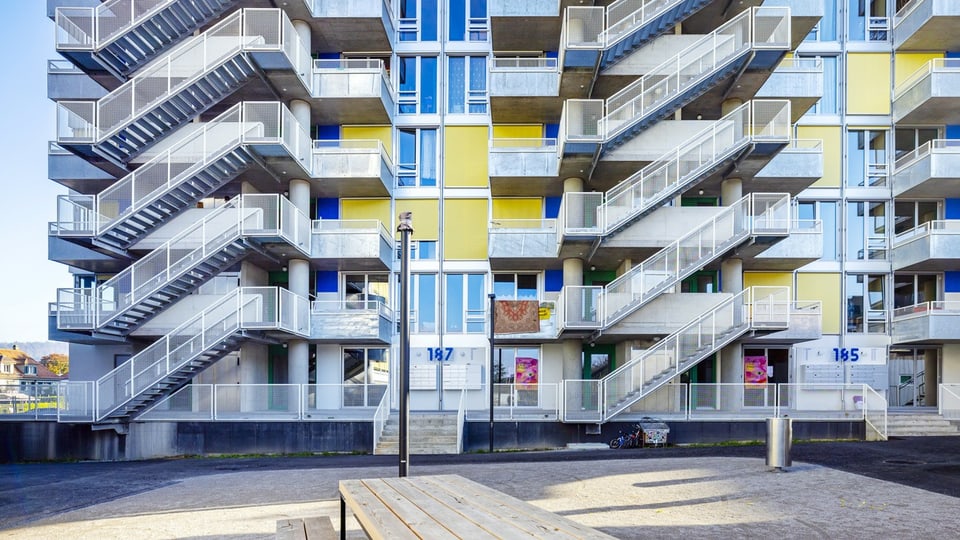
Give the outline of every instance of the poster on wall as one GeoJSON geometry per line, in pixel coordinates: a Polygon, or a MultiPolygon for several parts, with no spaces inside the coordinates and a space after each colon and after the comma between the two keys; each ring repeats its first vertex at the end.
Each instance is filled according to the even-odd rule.
{"type": "Polygon", "coordinates": [[[766,356],[744,356],[744,383],[749,384],[761,385],[768,383],[768,364],[766,356]]]}
{"type": "Polygon", "coordinates": [[[515,361],[516,366],[515,371],[516,374],[515,381],[518,390],[533,390],[538,382],[538,361],[536,358],[524,357],[517,357],[515,361]]]}

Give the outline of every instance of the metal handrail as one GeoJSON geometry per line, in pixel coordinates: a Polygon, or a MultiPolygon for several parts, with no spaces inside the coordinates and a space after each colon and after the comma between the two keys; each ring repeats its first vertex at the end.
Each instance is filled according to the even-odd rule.
{"type": "Polygon", "coordinates": [[[491,232],[504,233],[508,234],[513,233],[524,234],[532,231],[539,232],[555,232],[557,227],[557,219],[493,219],[489,224],[491,232]]]}
{"type": "Polygon", "coordinates": [[[929,301],[919,303],[912,305],[894,309],[892,313],[893,319],[899,319],[917,316],[952,315],[956,315],[960,314],[960,301],[929,301]]]}
{"type": "Polygon", "coordinates": [[[788,73],[793,73],[795,72],[804,73],[816,72],[823,73],[822,57],[816,57],[811,58],[807,57],[800,57],[792,56],[783,59],[775,69],[775,72],[788,73]]]}
{"type": "MultiPolygon", "coordinates": [[[[123,32],[137,25],[167,7],[182,0],[107,0],[93,8],[57,8],[55,18],[58,30],[69,31],[62,24],[68,23],[79,29],[79,25],[67,14],[72,11],[84,14],[92,22],[92,35],[88,35],[89,49],[94,50],[102,48],[121,36],[123,32]],[[129,5],[129,10],[124,9],[124,4],[129,5]],[[113,24],[106,25],[106,20],[113,24]]],[[[58,39],[56,46],[62,46],[58,39]]]]}
{"type": "Polygon", "coordinates": [[[388,304],[378,299],[363,299],[359,300],[315,300],[310,303],[310,311],[312,314],[331,313],[355,313],[359,311],[376,311],[379,315],[392,321],[396,318],[394,310],[390,308],[388,304]],[[355,307],[359,303],[362,307],[355,307]]]}
{"type": "Polygon", "coordinates": [[[947,139],[936,139],[927,142],[913,150],[897,158],[894,164],[894,171],[897,172],[910,166],[924,157],[930,154],[939,153],[960,153],[960,141],[947,139]]]}
{"type": "Polygon", "coordinates": [[[383,142],[378,139],[324,139],[324,140],[312,140],[312,150],[313,154],[325,154],[338,155],[352,153],[357,153],[355,154],[378,152],[383,162],[394,172],[394,163],[383,142]]]}
{"type": "Polygon", "coordinates": [[[867,384],[863,384],[863,418],[866,425],[874,430],[881,440],[887,440],[888,436],[887,402],[886,398],[867,384]],[[876,402],[881,406],[873,407],[869,406],[871,402],[876,402]]]}
{"type": "Polygon", "coordinates": [[[460,395],[459,400],[457,418],[457,453],[460,454],[463,452],[463,431],[464,433],[466,399],[467,389],[463,388],[460,395]]]}
{"type": "MultiPolygon", "coordinates": [[[[604,107],[606,113],[601,120],[601,131],[608,140],[626,130],[636,120],[650,114],[675,95],[696,84],[749,49],[762,47],[755,35],[756,19],[766,12],[779,12],[781,19],[789,20],[789,8],[769,7],[755,7],[743,12],[681,51],[606,100],[604,107]]],[[[786,36],[777,36],[773,46],[780,47],[782,38],[786,48],[790,42],[790,28],[786,25],[786,36]]]]}
{"type": "Polygon", "coordinates": [[[922,4],[924,0],[910,0],[896,12],[894,16],[894,22],[893,26],[896,30],[897,25],[908,16],[922,4]]]}
{"type": "Polygon", "coordinates": [[[240,54],[248,52],[276,51],[284,53],[293,65],[299,67],[295,71],[306,88],[311,88],[311,81],[301,64],[310,60],[308,52],[304,58],[306,49],[285,13],[278,9],[246,8],[235,12],[203,33],[180,44],[162,58],[143,69],[121,86],[94,102],[58,102],[58,114],[65,115],[73,125],[70,129],[83,134],[75,137],[58,134],[58,140],[69,138],[76,141],[84,138],[96,143],[106,139],[140,116],[164,102],[168,97],[192,84],[211,70],[240,54]]]}
{"type": "Polygon", "coordinates": [[[939,71],[960,71],[960,58],[934,58],[921,67],[908,77],[900,84],[895,87],[894,94],[894,100],[896,100],[928,76],[939,71]]]}
{"type": "Polygon", "coordinates": [[[938,234],[960,234],[960,220],[954,220],[934,220],[920,224],[913,228],[898,234],[894,238],[892,243],[894,247],[898,247],[910,242],[938,234]]]}
{"type": "Polygon", "coordinates": [[[952,383],[940,383],[938,386],[938,413],[942,416],[949,419],[960,419],[960,384],[952,383]],[[951,406],[947,402],[954,404],[951,406]]]}
{"type": "MultiPolygon", "coordinates": [[[[126,309],[151,296],[172,281],[189,272],[200,262],[243,236],[279,236],[305,255],[309,254],[309,219],[287,199],[277,194],[249,194],[238,196],[205,216],[135,263],[94,289],[81,291],[86,301],[82,314],[93,328],[98,328],[122,315],[126,309]]],[[[59,289],[59,296],[76,297],[75,289],[59,289]]]]}
{"type": "Polygon", "coordinates": [[[243,329],[278,329],[303,337],[309,337],[309,317],[306,313],[308,300],[289,291],[274,287],[242,287],[220,298],[207,308],[192,317],[151,345],[96,381],[96,421],[100,421],[146,390],[243,329]]]}
{"type": "Polygon", "coordinates": [[[372,426],[373,432],[373,449],[376,450],[390,414],[389,399],[390,393],[389,391],[385,391],[382,396],[375,413],[372,426]]]}
{"type": "Polygon", "coordinates": [[[553,72],[559,70],[558,58],[509,56],[505,57],[495,56],[491,59],[490,72],[501,71],[540,71],[553,72]]]}

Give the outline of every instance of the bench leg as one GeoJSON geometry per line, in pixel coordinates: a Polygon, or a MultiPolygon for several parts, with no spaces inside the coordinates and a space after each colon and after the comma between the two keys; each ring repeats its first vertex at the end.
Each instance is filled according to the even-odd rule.
{"type": "Polygon", "coordinates": [[[340,500],[340,540],[346,540],[346,506],[344,498],[341,495],[340,500]]]}

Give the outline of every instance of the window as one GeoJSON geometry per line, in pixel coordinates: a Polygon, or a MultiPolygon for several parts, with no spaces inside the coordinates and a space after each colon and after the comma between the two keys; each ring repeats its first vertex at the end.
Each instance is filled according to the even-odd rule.
{"type": "Polygon", "coordinates": [[[398,85],[398,113],[403,114],[437,114],[437,57],[425,57],[411,56],[398,58],[398,85]]]}
{"type": "Polygon", "coordinates": [[[838,94],[839,90],[838,79],[838,56],[814,56],[801,58],[820,58],[823,72],[823,95],[809,112],[809,114],[820,115],[834,115],[839,114],[838,102],[838,94]]]}
{"type": "MultiPolygon", "coordinates": [[[[436,260],[438,255],[437,250],[437,241],[418,240],[418,241],[410,241],[411,260],[436,260]]],[[[397,250],[396,255],[398,260],[402,257],[401,248],[401,241],[396,242],[397,250]]]]}
{"type": "Polygon", "coordinates": [[[922,224],[938,219],[940,204],[936,201],[895,201],[894,206],[895,215],[894,218],[894,234],[899,235],[909,231],[922,224]]]}
{"type": "Polygon", "coordinates": [[[35,375],[37,374],[37,370],[36,366],[32,365],[24,365],[23,370],[23,374],[26,375],[35,375]]]}
{"type": "Polygon", "coordinates": [[[399,0],[399,41],[437,41],[437,0],[399,0]]]}
{"type": "Polygon", "coordinates": [[[870,130],[854,130],[848,132],[847,181],[847,186],[871,187],[886,186],[887,179],[886,131],[870,130]]]}
{"type": "Polygon", "coordinates": [[[473,56],[469,57],[455,56],[448,58],[449,91],[448,98],[448,112],[452,114],[487,114],[486,68],[487,62],[486,57],[473,56]]]}
{"type": "Polygon", "coordinates": [[[939,137],[939,130],[936,128],[901,128],[897,127],[895,131],[895,152],[894,159],[897,160],[909,153],[929,142],[939,137]]]}
{"type": "Polygon", "coordinates": [[[887,41],[890,22],[887,16],[887,0],[848,0],[848,40],[887,41]]]}
{"type": "Polygon", "coordinates": [[[940,286],[938,275],[934,274],[894,274],[894,308],[902,308],[925,302],[937,301],[939,297],[938,293],[940,286]]]}
{"type": "Polygon", "coordinates": [[[398,138],[397,183],[399,187],[437,187],[437,153],[436,148],[437,140],[436,129],[398,129],[398,138]]]}
{"type": "Polygon", "coordinates": [[[13,371],[13,365],[10,363],[0,363],[0,372],[5,373],[12,373],[13,371]]]}
{"type": "Polygon", "coordinates": [[[527,406],[534,407],[539,406],[539,372],[540,350],[536,348],[518,348],[508,347],[494,349],[493,368],[494,394],[495,406],[527,406]]]}
{"type": "Polygon", "coordinates": [[[454,333],[481,333],[485,332],[486,311],[485,274],[446,274],[445,279],[446,286],[445,327],[445,332],[454,333]]]}
{"type": "Polygon", "coordinates": [[[823,0],[823,5],[824,11],[823,16],[805,38],[806,41],[836,41],[837,37],[837,0],[823,0]]]}
{"type": "Polygon", "coordinates": [[[377,407],[386,391],[389,380],[388,348],[356,348],[354,349],[343,349],[343,407],[377,407]]]}
{"type": "Polygon", "coordinates": [[[801,221],[801,226],[806,226],[805,221],[821,220],[822,224],[823,247],[821,260],[830,261],[835,261],[839,259],[839,230],[837,216],[838,203],[834,201],[811,201],[809,202],[799,202],[798,207],[798,217],[801,221]]]}
{"type": "Polygon", "coordinates": [[[533,273],[525,274],[506,273],[508,274],[494,274],[494,292],[497,299],[532,300],[538,300],[538,274],[533,273]]]}
{"type": "Polygon", "coordinates": [[[488,34],[487,0],[450,0],[449,41],[486,41],[488,34]]]}
{"type": "Polygon", "coordinates": [[[377,309],[377,302],[390,307],[389,286],[389,276],[385,274],[345,274],[343,291],[347,309],[377,309]]]}
{"type": "Polygon", "coordinates": [[[847,275],[846,280],[847,324],[847,331],[857,333],[884,333],[886,329],[886,315],[884,299],[884,275],[847,275]]]}
{"type": "Polygon", "coordinates": [[[437,274],[413,274],[411,278],[410,302],[411,306],[410,320],[412,333],[432,333],[437,331],[437,274]]]}
{"type": "Polygon", "coordinates": [[[886,229],[885,202],[847,202],[847,242],[846,251],[848,259],[860,259],[885,260],[887,248],[886,229]]]}

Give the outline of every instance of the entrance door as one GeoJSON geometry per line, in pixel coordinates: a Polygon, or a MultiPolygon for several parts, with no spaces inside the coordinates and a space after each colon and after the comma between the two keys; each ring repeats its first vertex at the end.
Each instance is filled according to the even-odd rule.
{"type": "Polygon", "coordinates": [[[936,395],[939,378],[939,349],[891,349],[888,362],[890,377],[889,381],[890,385],[888,399],[892,407],[913,407],[936,406],[936,395]]]}

